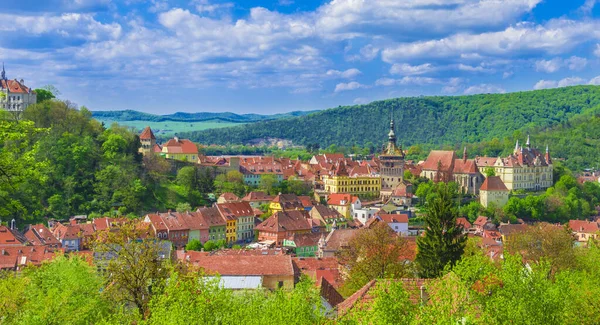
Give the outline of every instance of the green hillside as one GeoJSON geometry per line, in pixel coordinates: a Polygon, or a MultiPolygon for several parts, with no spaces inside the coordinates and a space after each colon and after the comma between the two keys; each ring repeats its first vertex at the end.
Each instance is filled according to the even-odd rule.
{"type": "Polygon", "coordinates": [[[303,116],[317,111],[296,111],[285,113],[268,115],[254,114],[237,114],[229,112],[216,113],[210,112],[187,113],[183,112],[178,112],[166,115],[158,115],[130,110],[121,110],[119,111],[96,111],[92,112],[92,116],[98,120],[123,121],[131,121],[162,122],[166,121],[175,122],[191,122],[212,121],[219,120],[224,122],[241,123],[246,123],[279,119],[289,117],[303,116]]]}
{"type": "Polygon", "coordinates": [[[534,128],[543,129],[563,123],[580,114],[592,111],[600,106],[600,86],[576,86],[571,87],[502,94],[487,94],[467,96],[447,96],[400,98],[374,102],[366,105],[348,106],[329,109],[304,116],[271,121],[260,122],[239,126],[185,133],[180,135],[198,142],[210,144],[246,143],[253,139],[270,137],[288,139],[297,144],[319,144],[322,148],[333,144],[344,146],[374,144],[378,146],[385,141],[391,114],[396,121],[398,139],[404,145],[422,144],[451,145],[501,139],[512,136],[515,131],[534,128]]]}

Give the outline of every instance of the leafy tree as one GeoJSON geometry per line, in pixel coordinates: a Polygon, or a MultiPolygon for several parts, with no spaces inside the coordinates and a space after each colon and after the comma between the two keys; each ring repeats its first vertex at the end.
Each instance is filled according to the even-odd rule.
{"type": "Polygon", "coordinates": [[[42,102],[46,100],[50,100],[56,98],[54,94],[48,90],[39,88],[41,89],[36,89],[34,90],[36,94],[37,102],[38,103],[42,102]]]}
{"type": "Polygon", "coordinates": [[[198,240],[197,239],[193,239],[189,241],[185,248],[186,250],[190,251],[201,251],[203,247],[202,243],[198,240]]]}
{"type": "Polygon", "coordinates": [[[487,167],[489,168],[485,168],[484,172],[486,177],[495,176],[496,176],[495,169],[492,167],[487,167]]]}
{"type": "Polygon", "coordinates": [[[136,307],[140,315],[146,317],[148,310],[148,304],[153,294],[160,292],[168,275],[167,259],[161,257],[165,253],[161,242],[147,235],[148,229],[138,226],[137,222],[126,222],[119,227],[117,231],[99,232],[94,242],[94,251],[100,255],[100,261],[96,262],[105,268],[106,277],[105,282],[106,288],[105,292],[113,301],[121,303],[131,303],[136,307]]]}
{"type": "Polygon", "coordinates": [[[427,203],[428,211],[425,216],[425,236],[417,238],[418,252],[415,262],[418,264],[421,276],[429,278],[439,276],[448,264],[453,265],[461,258],[465,244],[466,238],[462,233],[462,228],[456,224],[457,213],[454,204],[453,197],[456,192],[448,185],[438,182],[434,198],[427,203]]]}
{"type": "Polygon", "coordinates": [[[179,203],[177,206],[176,211],[181,213],[191,211],[192,209],[191,205],[188,203],[179,203]]]}
{"type": "Polygon", "coordinates": [[[212,250],[218,249],[218,244],[211,240],[208,240],[208,241],[204,243],[204,250],[209,252],[210,251],[214,251],[212,250]]]}
{"type": "Polygon", "coordinates": [[[338,256],[340,263],[349,269],[348,278],[344,284],[344,292],[351,294],[366,284],[370,280],[381,278],[397,278],[406,277],[411,274],[411,269],[405,262],[408,248],[406,240],[399,236],[384,222],[378,222],[374,227],[361,230],[353,237],[350,240],[347,247],[338,252],[338,256]]]}
{"type": "Polygon", "coordinates": [[[271,195],[276,194],[276,188],[279,182],[276,175],[272,174],[263,174],[260,176],[260,180],[259,189],[271,195]]]}

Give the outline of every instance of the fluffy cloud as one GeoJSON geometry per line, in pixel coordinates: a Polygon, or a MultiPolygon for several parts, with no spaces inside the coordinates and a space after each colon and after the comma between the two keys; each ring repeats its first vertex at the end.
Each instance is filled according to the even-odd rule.
{"type": "Polygon", "coordinates": [[[600,85],[600,76],[599,76],[592,78],[589,82],[590,85],[600,85]]]}
{"type": "Polygon", "coordinates": [[[9,14],[0,14],[0,32],[14,32],[37,35],[50,34],[65,38],[82,39],[90,41],[94,41],[117,38],[121,35],[122,29],[118,23],[104,24],[96,20],[92,14],[68,13],[60,15],[24,16],[9,14]]]}
{"type": "Polygon", "coordinates": [[[497,56],[513,57],[521,54],[544,53],[554,54],[567,52],[577,45],[593,39],[600,39],[600,21],[576,21],[560,19],[551,21],[544,25],[537,25],[530,23],[520,23],[501,31],[476,34],[460,33],[442,39],[404,43],[384,49],[381,54],[384,61],[392,63],[397,61],[418,58],[422,59],[429,58],[459,58],[464,55],[497,56]]]}
{"type": "Polygon", "coordinates": [[[326,73],[327,76],[339,77],[348,79],[352,79],[362,74],[361,71],[355,68],[351,68],[344,71],[334,70],[328,70],[326,73]]]}
{"type": "Polygon", "coordinates": [[[360,98],[355,98],[353,101],[354,104],[365,104],[369,103],[369,100],[368,99],[363,97],[358,97],[360,98]]]}
{"type": "Polygon", "coordinates": [[[464,94],[470,95],[472,94],[493,93],[504,93],[507,91],[501,87],[496,85],[486,84],[479,84],[481,85],[477,85],[471,86],[466,89],[465,88],[464,94]]]}
{"type": "Polygon", "coordinates": [[[367,86],[353,81],[354,82],[344,83],[338,83],[335,88],[334,92],[340,92],[345,91],[354,90],[362,88],[367,88],[367,86]]]}
{"type": "Polygon", "coordinates": [[[593,53],[594,53],[595,56],[600,57],[600,44],[596,44],[596,46],[593,53]]]}
{"type": "Polygon", "coordinates": [[[571,56],[570,58],[564,59],[557,57],[550,60],[540,60],[535,62],[535,67],[536,71],[541,72],[551,73],[555,72],[559,70],[563,67],[566,67],[570,70],[582,70],[587,64],[587,59],[575,56],[571,56]]]}
{"type": "Polygon", "coordinates": [[[594,84],[596,78],[592,79],[593,80],[587,81],[579,77],[569,77],[557,81],[553,80],[541,80],[536,83],[533,88],[537,90],[542,89],[555,88],[560,87],[564,87],[578,85],[589,83],[590,84],[594,84]]]}
{"type": "Polygon", "coordinates": [[[423,74],[434,71],[435,68],[429,63],[424,64],[415,66],[410,65],[405,63],[406,64],[394,64],[390,69],[390,74],[407,75],[418,75],[423,74]]]}

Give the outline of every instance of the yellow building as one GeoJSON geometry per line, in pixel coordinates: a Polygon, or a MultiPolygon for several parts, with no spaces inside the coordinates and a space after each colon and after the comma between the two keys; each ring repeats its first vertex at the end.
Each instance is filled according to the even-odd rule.
{"type": "Polygon", "coordinates": [[[505,158],[478,157],[475,161],[478,168],[484,175],[487,168],[492,168],[496,176],[500,177],[508,190],[541,190],[553,186],[553,166],[548,147],[546,147],[546,151],[544,155],[538,150],[530,147],[530,142],[528,137],[525,148],[519,145],[518,140],[513,153],[505,158]]]}
{"type": "Polygon", "coordinates": [[[226,239],[227,243],[232,243],[237,241],[237,220],[234,216],[230,215],[229,215],[225,217],[226,223],[226,239]]]}
{"type": "Polygon", "coordinates": [[[332,194],[337,193],[346,193],[354,195],[373,195],[375,198],[379,196],[381,189],[381,177],[371,170],[369,166],[354,167],[349,173],[344,162],[340,162],[337,166],[335,171],[330,175],[325,175],[322,177],[325,191],[332,194]]]}
{"type": "Polygon", "coordinates": [[[300,210],[305,210],[305,209],[299,197],[294,194],[279,194],[270,202],[269,208],[272,212],[274,214],[281,211],[300,210]]]}
{"type": "Polygon", "coordinates": [[[177,137],[175,137],[164,144],[162,148],[162,153],[167,159],[184,160],[182,161],[197,162],[198,160],[198,148],[195,143],[189,140],[185,139],[180,139],[177,137]]]}
{"type": "Polygon", "coordinates": [[[358,201],[358,197],[350,195],[352,194],[333,193],[328,196],[327,205],[331,208],[336,210],[347,219],[352,219],[352,204],[358,201]]]}

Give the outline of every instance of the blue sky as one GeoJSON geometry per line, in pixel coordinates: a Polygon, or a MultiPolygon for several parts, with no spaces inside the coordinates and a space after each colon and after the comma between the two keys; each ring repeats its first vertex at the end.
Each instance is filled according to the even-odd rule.
{"type": "Polygon", "coordinates": [[[21,79],[34,88],[53,83],[62,93],[61,97],[94,110],[132,109],[163,114],[179,111],[230,111],[238,113],[269,113],[330,108],[401,96],[452,95],[519,91],[582,84],[600,84],[600,5],[594,0],[293,0],[254,1],[209,0],[22,0],[4,2],[0,16],[0,60],[6,62],[7,77],[21,79]]]}

